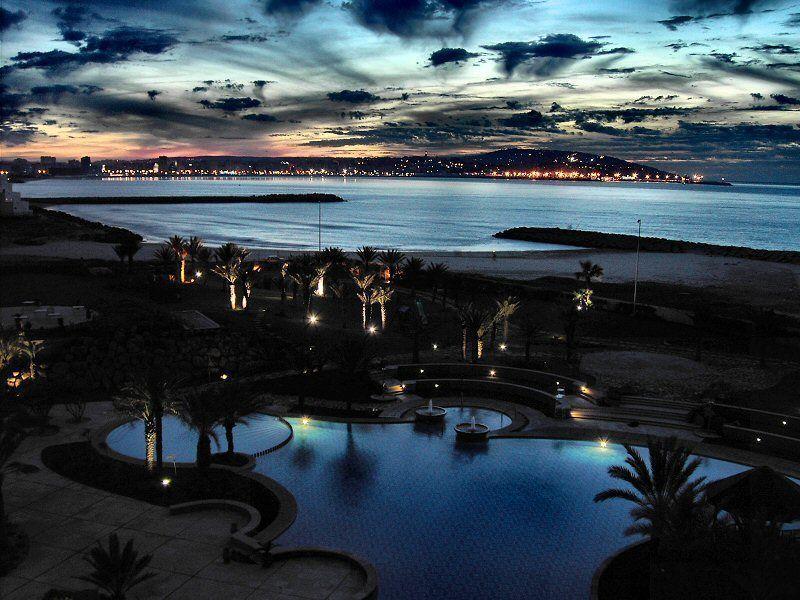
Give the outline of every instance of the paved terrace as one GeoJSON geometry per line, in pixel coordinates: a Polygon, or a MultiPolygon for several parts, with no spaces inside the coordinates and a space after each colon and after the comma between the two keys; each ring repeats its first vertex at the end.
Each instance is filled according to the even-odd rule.
{"type": "Polygon", "coordinates": [[[45,468],[40,459],[41,450],[50,445],[86,440],[88,431],[118,417],[108,402],[88,404],[87,415],[92,420],[77,425],[68,423],[63,407],[55,406],[51,422],[61,427],[56,435],[27,437],[11,459],[40,468],[38,472],[28,474],[16,473],[7,476],[3,491],[10,518],[24,528],[30,538],[30,550],[26,559],[6,577],[0,578],[0,598],[7,600],[39,599],[52,588],[79,590],[91,587],[74,577],[89,574],[90,568],[83,557],[98,539],[105,544],[110,533],[116,532],[123,543],[132,538],[138,551],[154,555],[149,570],[157,575],[134,588],[128,597],[144,599],[309,600],[354,598],[364,584],[364,574],[340,558],[323,556],[279,558],[267,569],[255,565],[221,561],[222,549],[229,537],[231,522],[241,526],[242,515],[224,510],[207,510],[171,516],[166,508],[109,493],[70,481],[45,468]]]}

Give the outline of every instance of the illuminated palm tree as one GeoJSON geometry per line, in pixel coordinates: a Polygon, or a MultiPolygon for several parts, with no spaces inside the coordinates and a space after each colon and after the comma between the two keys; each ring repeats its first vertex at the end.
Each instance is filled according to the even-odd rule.
{"type": "Polygon", "coordinates": [[[225,243],[214,252],[217,263],[211,270],[226,281],[229,287],[229,296],[231,309],[237,311],[246,308],[248,291],[246,285],[242,286],[243,278],[247,278],[250,266],[245,261],[250,251],[233,243],[225,243]]]}
{"type": "Polygon", "coordinates": [[[372,287],[377,274],[361,274],[354,269],[353,280],[356,286],[356,295],[362,304],[362,328],[366,331],[368,320],[368,309],[371,313],[371,306],[373,302],[374,292],[372,287]]]}
{"type": "Polygon", "coordinates": [[[318,264],[312,255],[308,254],[304,254],[291,260],[290,259],[287,274],[300,288],[306,316],[311,313],[312,290],[323,278],[328,266],[324,264],[318,264]]]}
{"type": "Polygon", "coordinates": [[[386,286],[378,286],[374,291],[372,302],[380,305],[381,325],[382,330],[385,330],[387,325],[387,312],[386,307],[390,300],[394,292],[395,291],[386,286]]]}
{"type": "Polygon", "coordinates": [[[496,314],[494,310],[488,307],[475,305],[474,302],[458,307],[457,311],[462,328],[462,359],[473,361],[482,358],[483,338],[486,332],[493,322],[496,314]]]}
{"type": "Polygon", "coordinates": [[[201,257],[204,253],[205,247],[202,239],[197,236],[191,236],[186,244],[186,252],[190,263],[191,277],[192,281],[196,279],[196,274],[198,270],[197,266],[201,259],[201,257]]]}
{"type": "Polygon", "coordinates": [[[395,249],[389,249],[379,255],[379,260],[385,271],[385,282],[390,285],[394,285],[396,278],[400,276],[402,272],[402,265],[405,258],[405,254],[395,249]]]}
{"type": "MultiPolygon", "coordinates": [[[[510,322],[511,317],[519,308],[521,304],[518,299],[512,296],[510,296],[501,300],[496,300],[498,309],[494,324],[501,321],[503,325],[503,342],[505,345],[508,341],[510,322]]],[[[492,342],[492,350],[494,346],[494,342],[492,342]]]]}
{"type": "Polygon", "coordinates": [[[146,458],[147,469],[152,472],[160,472],[163,465],[163,415],[168,414],[175,414],[177,407],[174,397],[174,393],[177,382],[162,377],[152,372],[137,376],[120,390],[120,394],[114,398],[114,407],[119,411],[144,423],[146,458]]]}
{"type": "Polygon", "coordinates": [[[179,263],[179,280],[182,284],[186,282],[185,271],[186,260],[188,255],[188,249],[187,242],[180,236],[176,235],[169,238],[168,243],[174,252],[179,263]]]}
{"type": "Polygon", "coordinates": [[[18,340],[19,355],[25,357],[28,363],[28,376],[31,381],[44,374],[44,369],[38,360],[38,355],[44,344],[43,340],[32,340],[22,335],[18,340]]]}
{"type": "Polygon", "coordinates": [[[575,303],[576,310],[581,311],[587,310],[593,306],[592,296],[593,294],[593,290],[586,288],[584,289],[573,292],[573,299],[575,303]]]}
{"type": "Polygon", "coordinates": [[[593,263],[589,260],[580,262],[581,271],[575,273],[576,279],[584,281],[585,285],[585,288],[589,289],[593,279],[597,279],[602,277],[604,272],[601,266],[593,263]]]}

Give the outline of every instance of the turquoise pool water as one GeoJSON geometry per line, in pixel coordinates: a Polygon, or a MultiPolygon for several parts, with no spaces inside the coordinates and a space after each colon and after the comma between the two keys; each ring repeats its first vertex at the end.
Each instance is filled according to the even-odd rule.
{"type": "MultiPolygon", "coordinates": [[[[291,427],[276,417],[264,414],[254,414],[248,418],[248,423],[237,425],[234,430],[235,451],[255,455],[275,447],[289,438],[292,433],[291,427]]],[[[168,416],[163,419],[163,453],[166,461],[192,462],[196,460],[197,434],[176,417],[168,416]]],[[[113,430],[108,436],[106,441],[110,448],[123,454],[141,459],[145,458],[144,424],[140,421],[132,421],[113,430]]],[[[224,451],[226,447],[225,435],[222,427],[216,427],[217,440],[212,440],[212,452],[224,451]]]]}
{"type": "MultiPolygon", "coordinates": [[[[452,426],[474,414],[483,422],[497,420],[499,415],[476,409],[450,409],[445,427],[424,429],[410,424],[352,424],[312,421],[308,426],[291,419],[295,437],[284,447],[259,459],[255,470],[279,481],[296,496],[299,516],[291,528],[277,540],[282,545],[320,545],[352,552],[372,562],[378,570],[381,599],[512,599],[527,598],[569,600],[588,598],[592,574],[606,556],[632,541],[621,533],[629,523],[628,506],[622,503],[593,504],[593,496],[613,483],[605,471],[625,458],[624,448],[614,445],[601,449],[597,443],[549,440],[513,439],[492,440],[483,448],[456,447],[452,426]]],[[[744,470],[744,466],[706,459],[701,472],[714,479],[744,470]]]]}
{"type": "MultiPolygon", "coordinates": [[[[449,409],[445,426],[422,426],[411,424],[349,424],[313,420],[305,426],[299,419],[289,419],[295,435],[287,445],[257,459],[256,470],[280,482],[295,495],[298,505],[297,521],[277,540],[278,546],[323,546],[351,552],[373,563],[379,571],[380,599],[520,599],[573,600],[587,598],[593,572],[607,556],[632,541],[621,533],[629,523],[629,506],[622,502],[592,503],[594,494],[612,485],[606,469],[625,460],[625,448],[611,444],[604,448],[595,442],[519,439],[495,439],[484,445],[456,445],[452,425],[475,418],[497,429],[509,420],[497,412],[467,407],[449,409]]],[[[264,415],[248,428],[236,427],[237,450],[257,452],[287,433],[285,424],[264,415]]],[[[194,460],[195,436],[172,418],[165,426],[165,454],[175,453],[178,460],[194,460]]],[[[108,445],[124,454],[144,456],[144,442],[140,426],[120,427],[109,435],[108,445]]],[[[744,470],[742,465],[706,459],[700,472],[713,480],[744,470]]]]}

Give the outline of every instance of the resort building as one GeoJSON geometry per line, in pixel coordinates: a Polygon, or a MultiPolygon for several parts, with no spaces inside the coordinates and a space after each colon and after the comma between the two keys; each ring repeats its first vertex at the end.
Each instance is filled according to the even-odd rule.
{"type": "Polygon", "coordinates": [[[0,177],[0,188],[2,191],[2,196],[0,200],[0,216],[5,217],[27,216],[33,214],[27,201],[21,199],[21,195],[17,192],[13,192],[11,183],[5,174],[0,177]]]}

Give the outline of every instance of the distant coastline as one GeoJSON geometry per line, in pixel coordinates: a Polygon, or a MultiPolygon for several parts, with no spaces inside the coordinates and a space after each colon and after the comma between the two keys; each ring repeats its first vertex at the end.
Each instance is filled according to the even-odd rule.
{"type": "Polygon", "coordinates": [[[209,204],[242,203],[274,204],[281,203],[333,203],[346,202],[346,200],[334,194],[322,193],[310,193],[308,194],[274,194],[243,196],[232,195],[220,196],[144,196],[76,197],[24,198],[30,202],[40,205],[69,205],[138,204],[209,204]]]}
{"type": "Polygon", "coordinates": [[[565,245],[587,248],[614,250],[636,251],[638,241],[641,252],[677,253],[692,253],[796,264],[800,264],[800,252],[794,251],[754,249],[749,247],[729,246],[653,237],[642,237],[638,240],[636,235],[605,233],[601,232],[555,228],[516,227],[493,234],[495,238],[565,245]]]}

